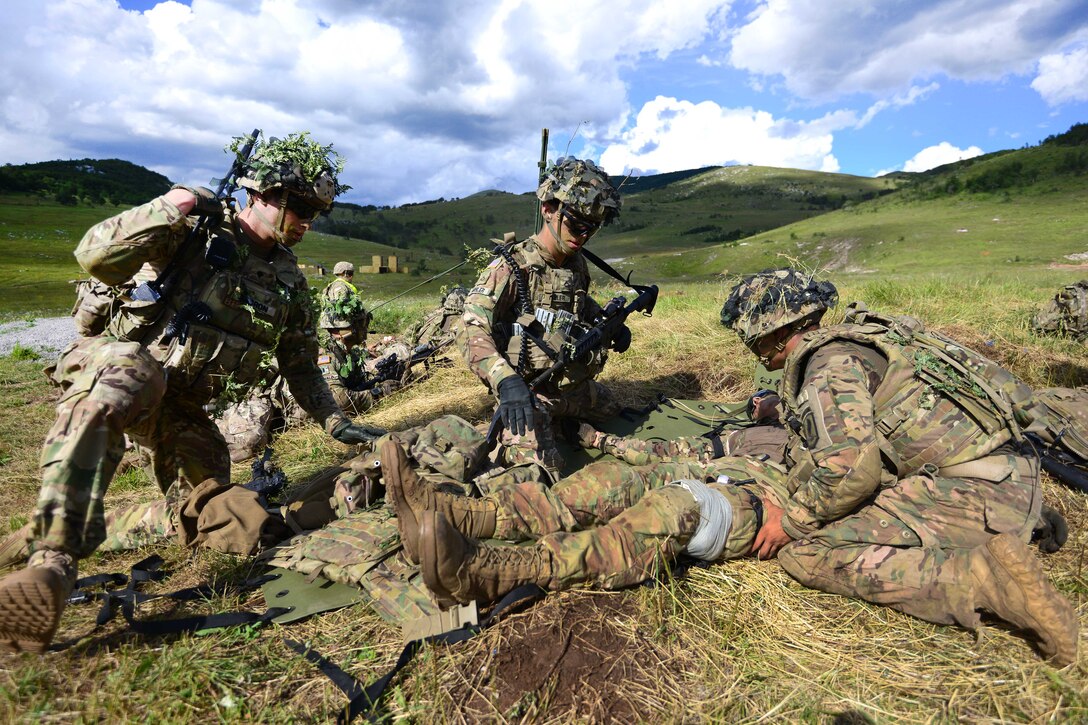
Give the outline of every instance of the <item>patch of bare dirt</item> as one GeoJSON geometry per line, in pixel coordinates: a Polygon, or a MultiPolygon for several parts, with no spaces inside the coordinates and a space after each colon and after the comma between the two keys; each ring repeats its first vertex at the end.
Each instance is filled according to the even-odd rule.
{"type": "Polygon", "coordinates": [[[636,629],[637,606],[633,597],[624,595],[579,594],[550,598],[523,616],[501,625],[500,641],[470,654],[461,671],[471,674],[449,693],[461,716],[470,721],[503,717],[531,720],[544,713],[593,722],[637,722],[643,709],[637,693],[651,691],[661,679],[664,655],[636,629]]]}

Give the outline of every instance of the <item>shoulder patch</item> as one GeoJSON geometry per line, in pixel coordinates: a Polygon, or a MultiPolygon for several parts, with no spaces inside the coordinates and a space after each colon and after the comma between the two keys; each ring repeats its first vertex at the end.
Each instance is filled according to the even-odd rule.
{"type": "Polygon", "coordinates": [[[498,267],[504,261],[502,257],[497,257],[491,261],[487,266],[487,268],[492,269],[498,267]]]}
{"type": "Polygon", "coordinates": [[[317,365],[327,365],[331,363],[331,356],[327,354],[320,354],[317,359],[317,365]]]}

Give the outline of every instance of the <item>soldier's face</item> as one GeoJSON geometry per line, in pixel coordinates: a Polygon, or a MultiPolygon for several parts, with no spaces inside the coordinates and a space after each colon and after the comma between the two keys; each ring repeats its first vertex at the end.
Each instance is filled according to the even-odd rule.
{"type": "Polygon", "coordinates": [[[600,228],[600,224],[580,218],[566,208],[561,208],[558,214],[562,222],[560,230],[560,243],[569,254],[582,248],[600,228]]]}
{"type": "Polygon", "coordinates": [[[768,370],[772,371],[781,369],[784,365],[787,355],[782,335],[784,331],[778,330],[753,342],[748,348],[759,358],[760,363],[768,370]]]}

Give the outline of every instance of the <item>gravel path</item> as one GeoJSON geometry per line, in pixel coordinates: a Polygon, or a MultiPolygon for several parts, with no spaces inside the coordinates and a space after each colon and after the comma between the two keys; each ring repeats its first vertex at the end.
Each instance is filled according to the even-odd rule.
{"type": "Polygon", "coordinates": [[[17,343],[23,347],[34,349],[46,358],[54,356],[78,337],[73,317],[68,316],[49,318],[38,318],[31,322],[23,320],[0,324],[0,356],[9,355],[17,343]]]}

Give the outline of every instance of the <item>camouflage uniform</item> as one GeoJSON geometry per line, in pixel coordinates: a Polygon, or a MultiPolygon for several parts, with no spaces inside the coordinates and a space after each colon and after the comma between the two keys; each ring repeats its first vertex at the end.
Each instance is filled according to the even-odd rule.
{"type": "Polygon", "coordinates": [[[849,309],[844,324],[819,328],[819,319],[837,297],[834,287],[786,269],[749,276],[734,288],[722,311],[722,323],[734,328],[755,353],[783,369],[780,391],[786,422],[794,435],[789,447],[793,462],[780,529],[793,540],[778,550],[778,561],[796,580],[814,588],[883,604],[933,622],[977,628],[981,608],[1038,634],[1046,652],[1066,662],[1075,652],[1076,619],[1024,547],[1040,517],[1041,495],[1038,460],[1018,455],[1018,444],[1034,416],[1031,390],[1008,371],[909,317],[891,318],[872,314],[860,303],[849,309]]]}
{"type": "Polygon", "coordinates": [[[465,302],[468,291],[463,287],[458,286],[450,290],[445,294],[439,307],[427,314],[421,322],[414,326],[409,336],[411,346],[415,349],[424,346],[437,350],[445,347],[456,340],[461,325],[465,302]]]}
{"type": "MultiPolygon", "coordinates": [[[[588,294],[590,279],[585,259],[580,254],[570,255],[560,267],[536,241],[535,236],[514,245],[508,250],[524,276],[531,306],[536,316],[519,324],[517,281],[509,264],[501,256],[492,262],[469,292],[465,302],[464,325],[459,334],[458,344],[470,368],[494,391],[504,378],[520,374],[528,381],[551,366],[550,358],[532,342],[522,347],[521,324],[530,325],[554,349],[586,328],[602,308],[588,294]],[[564,319],[569,321],[569,330],[563,331],[564,319]]],[[[608,388],[593,380],[607,360],[607,352],[601,350],[589,362],[568,370],[561,380],[552,380],[534,389],[540,407],[534,412],[534,428],[521,437],[504,431],[500,442],[508,448],[508,464],[536,461],[556,470],[560,464],[552,423],[554,417],[588,418],[600,422],[616,414],[620,409],[608,388]]]]}
{"type": "MultiPolygon", "coordinates": [[[[262,354],[275,353],[280,369],[301,405],[330,430],[345,419],[314,364],[317,348],[306,283],[290,250],[277,245],[267,260],[250,253],[229,209],[222,223],[205,234],[235,240],[239,252],[226,270],[208,269],[201,244],[182,261],[178,284],[164,302],[121,301],[102,335],[81,339],[65,350],[47,374],[62,389],[57,421],[47,436],[42,455],[43,486],[38,509],[35,535],[41,545],[85,557],[105,537],[101,500],[123,452],[124,433],[151,452],[153,478],[172,501],[180,501],[195,484],[212,477],[229,480],[229,459],[223,438],[202,407],[230,387],[250,385],[262,376],[262,354]],[[185,339],[165,335],[167,325],[192,298],[206,303],[214,313],[208,322],[188,321],[185,339]]],[[[176,253],[194,221],[161,197],[91,227],[75,251],[81,266],[108,284],[152,279],[176,253]]]]}
{"type": "Polygon", "coordinates": [[[1088,336],[1088,280],[1082,280],[1066,286],[1057,293],[1054,298],[1034,315],[1031,324],[1032,330],[1037,334],[1067,336],[1079,339],[1088,336]]]}
{"type": "Polygon", "coordinates": [[[782,425],[758,425],[746,428],[724,431],[712,436],[691,436],[665,440],[657,439],[645,440],[633,437],[622,437],[597,431],[583,442],[588,448],[594,448],[632,465],[645,465],[659,461],[693,460],[705,463],[725,456],[761,458],[785,465],[788,433],[782,425]]]}
{"type": "MultiPolygon", "coordinates": [[[[596,230],[614,220],[620,211],[621,198],[606,174],[592,162],[563,157],[547,170],[537,192],[545,222],[537,234],[517,243],[507,234],[507,242],[496,249],[498,256],[481,275],[464,302],[463,328],[458,335],[458,345],[468,365],[497,396],[503,424],[500,450],[508,464],[535,460],[554,472],[562,465],[552,425],[553,418],[569,417],[603,421],[621,410],[608,388],[594,381],[607,360],[607,351],[601,348],[530,390],[526,384],[548,369],[563,346],[573,343],[591,326],[602,309],[588,294],[590,279],[585,259],[580,250],[596,230]],[[525,433],[508,429],[513,419],[525,433]]],[[[614,349],[625,350],[630,338],[626,327],[627,338],[622,349],[608,341],[614,349]]]]}
{"type": "Polygon", "coordinates": [[[720,561],[747,556],[762,519],[762,499],[784,502],[786,470],[778,465],[747,458],[721,457],[709,462],[663,462],[637,467],[618,461],[598,461],[548,487],[540,478],[520,481],[509,473],[487,481],[497,506],[495,538],[510,541],[536,540],[536,548],[549,553],[555,570],[549,588],[564,589],[588,581],[605,588],[618,588],[638,583],[653,575],[654,569],[684,553],[703,519],[700,496],[692,491],[691,482],[704,484],[728,503],[730,523],[715,522],[725,540],[720,550],[706,559],[720,561]]]}

